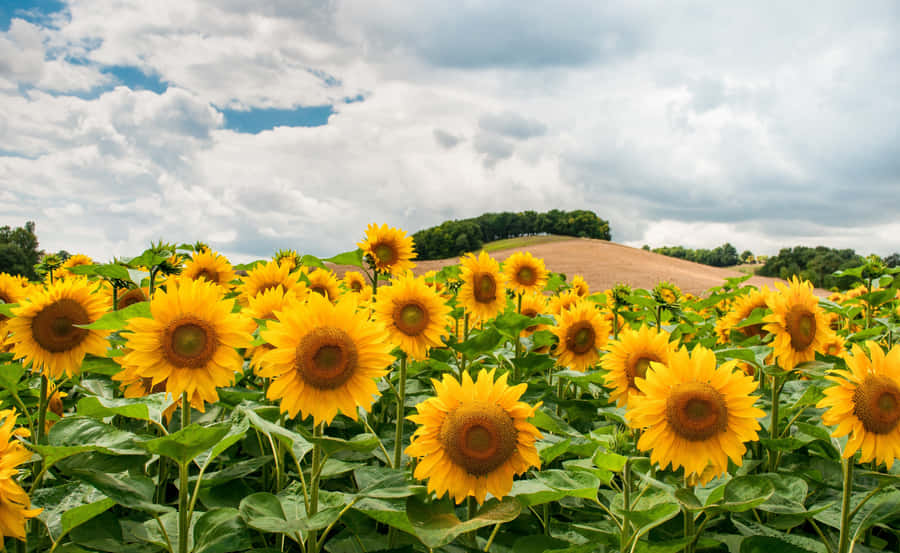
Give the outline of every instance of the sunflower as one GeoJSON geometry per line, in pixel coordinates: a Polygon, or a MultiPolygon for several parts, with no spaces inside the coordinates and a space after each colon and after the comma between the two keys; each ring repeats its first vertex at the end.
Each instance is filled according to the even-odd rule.
{"type": "Polygon", "coordinates": [[[559,358],[558,364],[577,371],[584,372],[599,360],[598,348],[605,346],[608,340],[611,328],[609,324],[595,307],[593,303],[587,300],[581,300],[570,309],[560,315],[557,326],[550,329],[560,339],[556,351],[559,358]]]}
{"type": "Polygon", "coordinates": [[[42,509],[30,509],[30,497],[18,483],[15,478],[18,473],[18,466],[29,461],[32,455],[18,440],[14,439],[15,436],[27,437],[29,433],[26,428],[14,429],[17,417],[14,409],[0,410],[0,418],[3,422],[0,426],[0,545],[7,536],[25,541],[26,537],[25,530],[26,519],[32,518],[41,513],[42,509]]]}
{"type": "Polygon", "coordinates": [[[631,427],[645,429],[638,442],[638,448],[643,451],[652,450],[650,460],[664,468],[671,464],[673,470],[683,467],[686,476],[697,478],[702,485],[713,478],[726,472],[729,458],[740,467],[746,449],[744,442],[758,440],[759,420],[765,413],[754,406],[757,397],[750,395],[757,387],[753,378],[735,369],[736,361],[730,361],[717,368],[715,354],[707,348],[698,345],[690,354],[685,347],[670,353],[668,365],[652,362],[645,378],[636,377],[635,382],[644,397],[630,406],[627,416],[631,427]]]}
{"type": "Polygon", "coordinates": [[[85,354],[89,353],[99,356],[105,356],[107,345],[105,338],[107,331],[86,329],[75,326],[91,324],[100,318],[106,311],[106,303],[101,295],[93,293],[97,287],[83,278],[58,280],[48,287],[32,290],[30,299],[12,310],[15,317],[6,322],[6,329],[11,335],[8,339],[16,359],[23,358],[26,364],[31,362],[34,369],[42,371],[48,378],[57,379],[63,375],[72,376],[78,373],[85,354]]]}
{"type": "Polygon", "coordinates": [[[84,265],[91,265],[95,262],[88,256],[80,254],[75,255],[71,256],[60,266],[59,272],[53,275],[58,278],[75,277],[84,277],[81,275],[69,271],[72,267],[84,265]]]}
{"type": "Polygon", "coordinates": [[[678,303],[682,298],[682,294],[680,288],[674,284],[667,281],[661,281],[653,288],[653,297],[659,302],[668,305],[673,305],[678,303]]]}
{"type": "Polygon", "coordinates": [[[528,385],[507,386],[507,373],[494,380],[494,372],[481,369],[475,382],[464,372],[461,385],[452,375],[444,374],[442,381],[432,380],[437,395],[416,405],[417,414],[407,417],[419,426],[405,452],[419,460],[413,475],[419,480],[428,479],[427,489],[442,497],[446,492],[458,504],[471,495],[481,504],[488,493],[500,499],[510,492],[515,475],[524,473],[531,467],[541,467],[534,441],[542,437],[536,427],[527,421],[541,405],[532,406],[518,400],[528,385]]]}
{"type": "Polygon", "coordinates": [[[230,282],[235,279],[236,275],[227,259],[223,256],[209,249],[205,249],[195,254],[191,260],[187,262],[181,273],[182,278],[194,280],[203,279],[209,282],[228,288],[230,287],[230,282]]]}
{"type": "MultiPolygon", "coordinates": [[[[120,388],[123,392],[123,396],[130,399],[141,398],[151,394],[166,392],[167,379],[154,385],[152,378],[141,376],[142,372],[139,366],[123,365],[123,370],[111,377],[120,382],[120,388]]],[[[189,402],[191,407],[201,412],[205,412],[205,403],[199,391],[195,391],[191,396],[189,402]]],[[[178,395],[173,403],[168,406],[162,413],[166,421],[170,420],[175,411],[181,404],[182,397],[178,395]]],[[[121,356],[117,359],[121,364],[121,356]]]]}
{"type": "Polygon", "coordinates": [[[150,385],[155,386],[165,381],[165,390],[177,399],[185,391],[191,399],[198,392],[203,401],[214,402],[218,400],[216,388],[230,384],[242,366],[242,357],[235,349],[250,346],[253,321],[238,313],[233,313],[234,300],[221,300],[221,287],[203,280],[177,279],[170,282],[166,290],[157,292],[149,304],[153,318],[131,318],[125,330],[126,347],[130,352],[121,357],[121,365],[134,367],[137,375],[151,380],[150,385]]]}
{"type": "MultiPolygon", "coordinates": [[[[149,287],[133,287],[135,288],[119,289],[116,296],[116,309],[120,310],[140,302],[149,301],[149,287]]],[[[112,305],[112,289],[110,288],[108,292],[109,294],[109,304],[112,305]]]]}
{"type": "MultiPolygon", "coordinates": [[[[6,273],[0,273],[0,304],[17,304],[27,298],[27,289],[22,284],[20,279],[6,273]]],[[[2,344],[6,335],[5,328],[8,317],[0,313],[0,344],[2,344]]]]}
{"type": "MultiPolygon", "coordinates": [[[[531,318],[537,317],[547,312],[547,302],[546,297],[542,294],[538,293],[536,294],[525,294],[522,296],[521,309],[520,313],[531,318]]],[[[521,337],[527,337],[540,330],[545,330],[551,328],[547,325],[543,324],[538,324],[525,328],[521,333],[521,337]]]]}
{"type": "Polygon", "coordinates": [[[464,308],[471,316],[474,322],[489,320],[505,309],[507,300],[504,275],[500,272],[498,263],[485,252],[481,251],[477,258],[473,253],[466,254],[461,261],[461,278],[463,283],[458,293],[458,299],[464,308]]]}
{"type": "Polygon", "coordinates": [[[542,259],[533,257],[530,252],[516,252],[504,261],[504,273],[509,287],[518,293],[534,293],[542,291],[547,282],[548,272],[542,259]]]}
{"type": "Polygon", "coordinates": [[[293,272],[297,268],[301,266],[301,257],[295,250],[289,249],[283,249],[277,251],[272,260],[279,264],[285,264],[289,266],[289,270],[293,272]]]}
{"type": "Polygon", "coordinates": [[[548,306],[549,312],[557,316],[568,310],[581,300],[581,297],[573,290],[568,290],[551,297],[549,300],[548,306]]]}
{"type": "Polygon", "coordinates": [[[780,293],[772,293],[769,297],[769,307],[774,312],[765,318],[766,324],[762,330],[772,333],[774,337],[772,344],[778,364],[785,370],[793,369],[799,363],[815,360],[815,352],[824,352],[825,345],[832,340],[834,334],[830,329],[823,312],[818,306],[818,299],[813,293],[812,283],[805,281],[801,282],[793,276],[789,288],[776,281],[780,293]]]}
{"type": "Polygon", "coordinates": [[[242,280],[242,284],[238,288],[242,299],[241,303],[245,305],[247,300],[267,290],[280,287],[283,291],[287,291],[297,286],[298,280],[291,272],[291,267],[287,264],[282,264],[273,261],[259,264],[252,268],[242,280]]]}
{"type": "Polygon", "coordinates": [[[390,228],[384,223],[380,228],[375,223],[368,225],[365,233],[367,238],[357,244],[377,271],[393,274],[398,274],[415,267],[415,263],[410,260],[415,258],[413,237],[406,235],[405,231],[394,228],[390,228]]]}
{"type": "Polygon", "coordinates": [[[860,462],[868,462],[874,459],[878,463],[883,463],[890,469],[895,459],[900,458],[900,346],[895,346],[886,354],[876,342],[868,341],[869,356],[858,344],[853,344],[851,353],[845,357],[848,370],[833,370],[827,378],[837,384],[824,391],[825,397],[815,407],[828,409],[822,416],[824,425],[837,426],[832,436],[841,437],[850,434],[842,456],[848,458],[861,451],[860,462]]]}
{"type": "Polygon", "coordinates": [[[570,284],[572,290],[580,297],[587,297],[590,293],[589,287],[582,275],[578,274],[573,277],[573,278],[570,284]]]}
{"type": "Polygon", "coordinates": [[[324,269],[316,269],[307,275],[309,280],[309,291],[323,296],[332,302],[337,300],[341,294],[340,287],[340,282],[332,271],[324,269]]]}
{"type": "Polygon", "coordinates": [[[356,293],[361,292],[367,285],[365,278],[362,274],[356,271],[347,271],[344,275],[342,281],[347,290],[356,293]]]}
{"type": "MultiPolygon", "coordinates": [[[[297,286],[286,292],[279,286],[261,292],[248,300],[248,306],[242,310],[243,314],[257,320],[277,321],[277,313],[287,308],[291,303],[305,300],[308,295],[305,283],[299,282],[297,286]]],[[[262,344],[247,352],[250,357],[250,367],[257,371],[262,365],[265,354],[274,348],[269,344],[262,344]]]]}
{"type": "Polygon", "coordinates": [[[739,332],[746,338],[754,336],[764,337],[766,334],[761,323],[743,327],[738,327],[744,320],[748,318],[755,309],[768,309],[768,296],[773,293],[765,287],[760,290],[753,290],[735,300],[730,309],[728,314],[717,322],[715,329],[719,343],[728,343],[731,331],[739,332]]]}
{"type": "Polygon", "coordinates": [[[389,287],[384,287],[375,305],[374,319],[387,329],[390,341],[404,351],[414,360],[425,360],[428,348],[442,346],[441,336],[446,335],[450,310],[439,294],[425,284],[424,277],[416,277],[409,272],[403,276],[394,279],[389,287]]]}
{"type": "Polygon", "coordinates": [[[269,323],[267,329],[261,332],[262,337],[275,347],[265,358],[259,376],[273,379],[267,394],[268,399],[281,399],[281,410],[293,418],[300,412],[302,418],[312,415],[315,424],[322,422],[330,423],[339,411],[356,421],[358,405],[368,411],[375,397],[380,395],[375,380],[385,375],[393,359],[386,332],[380,324],[369,321],[366,311],[357,311],[356,298],[352,295],[341,297],[335,305],[318,294],[310,294],[307,302],[278,313],[278,321],[269,323]]]}
{"type": "Polygon", "coordinates": [[[627,328],[619,334],[619,339],[610,343],[602,360],[602,367],[608,372],[605,377],[607,387],[611,388],[610,400],[615,400],[618,406],[626,408],[634,395],[642,395],[635,384],[635,378],[644,378],[651,362],[655,362],[667,365],[670,353],[676,349],[675,344],[669,342],[670,337],[668,332],[643,325],[638,331],[627,328]]]}

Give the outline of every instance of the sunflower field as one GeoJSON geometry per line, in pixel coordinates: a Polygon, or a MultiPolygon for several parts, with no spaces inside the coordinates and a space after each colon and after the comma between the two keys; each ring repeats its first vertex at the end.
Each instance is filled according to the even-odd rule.
{"type": "Polygon", "coordinates": [[[650,291],[621,285],[593,292],[582,277],[557,275],[529,253],[516,252],[501,264],[484,252],[464,256],[459,264],[415,277],[415,246],[405,231],[372,224],[355,250],[325,260],[287,250],[270,259],[236,267],[205,245],[154,244],[137,257],[100,264],[82,255],[42,261],[40,283],[0,273],[0,544],[9,552],[92,553],[460,552],[821,553],[900,551],[900,344],[900,279],[876,259],[834,275],[846,290],[819,298],[810,283],[796,280],[760,290],[734,278],[696,298],[663,281],[650,291]],[[325,263],[356,266],[340,279],[325,263]]]}

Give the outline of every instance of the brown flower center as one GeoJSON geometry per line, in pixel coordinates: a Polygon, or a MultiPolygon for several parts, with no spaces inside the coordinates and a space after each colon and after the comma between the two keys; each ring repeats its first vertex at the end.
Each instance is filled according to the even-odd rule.
{"type": "MultiPolygon", "coordinates": [[[[537,310],[533,308],[522,308],[521,314],[528,317],[533,318],[537,317],[539,314],[537,310]]],[[[532,325],[526,328],[525,328],[524,332],[528,333],[532,333],[536,331],[539,325],[532,325]]]]}
{"type": "Polygon", "coordinates": [[[429,321],[428,313],[424,306],[416,300],[412,300],[407,303],[396,306],[393,312],[393,320],[396,327],[405,334],[411,336],[417,336],[421,334],[428,325],[429,321]]]}
{"type": "Polygon", "coordinates": [[[355,280],[350,283],[350,289],[354,292],[361,292],[363,288],[363,283],[357,280],[355,280]]]}
{"type": "Polygon", "coordinates": [[[310,286],[310,291],[317,293],[330,300],[331,299],[326,286],[317,284],[310,286]]]}
{"type": "Polygon", "coordinates": [[[386,243],[377,243],[371,248],[377,260],[376,261],[383,264],[392,264],[396,262],[398,258],[398,253],[396,249],[393,245],[386,243]]]}
{"type": "Polygon", "coordinates": [[[798,351],[806,350],[813,343],[816,333],[816,320],[815,315],[806,308],[802,306],[794,306],[787,314],[785,318],[786,322],[786,329],[791,339],[791,346],[793,350],[798,351]]]}
{"type": "Polygon", "coordinates": [[[315,328],[301,339],[296,351],[296,369],[307,385],[322,390],[331,390],[339,387],[349,380],[358,368],[358,349],[352,338],[343,330],[335,327],[325,326],[315,328]]]}
{"type": "Polygon", "coordinates": [[[67,298],[63,298],[43,308],[33,319],[31,325],[33,338],[43,349],[55,353],[68,351],[77,347],[90,334],[87,329],[79,328],[73,325],[89,324],[91,322],[87,311],[78,301],[67,298]]]}
{"type": "Polygon", "coordinates": [[[894,430],[900,421],[900,387],[890,378],[883,376],[869,376],[863,383],[858,386],[853,395],[854,409],[853,413],[862,423],[866,431],[878,434],[887,434],[894,430]]]}
{"type": "Polygon", "coordinates": [[[209,282],[219,284],[219,273],[208,268],[204,268],[196,274],[195,280],[198,280],[202,278],[209,282]]]}
{"type": "Polygon", "coordinates": [[[694,382],[687,382],[679,385],[672,390],[667,400],[666,411],[666,418],[669,425],[675,433],[689,441],[702,441],[712,437],[716,434],[727,430],[728,417],[726,404],[721,394],[708,383],[694,382]]]}
{"type": "Polygon", "coordinates": [[[533,267],[525,266],[520,268],[516,274],[516,279],[519,285],[524,286],[530,286],[534,285],[537,280],[537,274],[533,267]]]}
{"type": "Polygon", "coordinates": [[[565,339],[566,347],[571,351],[577,354],[583,354],[594,349],[596,340],[596,334],[592,324],[588,321],[578,321],[568,329],[565,339]]]}
{"type": "Polygon", "coordinates": [[[475,402],[461,406],[447,415],[440,430],[440,440],[446,453],[453,463],[463,468],[471,475],[482,476],[490,473],[505,463],[516,450],[517,432],[513,421],[509,414],[499,405],[480,402],[475,402]]]}
{"type": "Polygon", "coordinates": [[[178,368],[203,368],[213,359],[217,344],[216,334],[210,323],[192,316],[187,316],[170,323],[165,329],[163,342],[164,356],[169,363],[178,368]]]}
{"type": "Polygon", "coordinates": [[[148,300],[148,299],[141,288],[132,288],[117,298],[117,309],[123,309],[128,306],[148,300]]]}
{"type": "Polygon", "coordinates": [[[496,300],[497,294],[497,284],[495,278],[491,273],[481,272],[476,272],[473,278],[473,293],[476,301],[480,303],[490,303],[496,300]]]}
{"type": "Polygon", "coordinates": [[[628,382],[630,388],[636,389],[635,378],[645,378],[651,362],[660,362],[660,360],[656,355],[645,353],[641,353],[637,355],[634,355],[630,358],[625,371],[628,382]]]}

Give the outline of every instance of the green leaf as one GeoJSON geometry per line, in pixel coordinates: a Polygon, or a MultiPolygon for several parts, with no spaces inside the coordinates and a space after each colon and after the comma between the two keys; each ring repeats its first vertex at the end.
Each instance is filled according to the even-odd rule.
{"type": "Polygon", "coordinates": [[[242,416],[231,419],[227,434],[213,445],[209,450],[204,451],[197,455],[195,461],[197,465],[204,468],[208,466],[210,462],[234,444],[245,436],[250,426],[248,419],[242,416]]]}
{"type": "Polygon", "coordinates": [[[594,455],[592,460],[595,466],[614,472],[622,472],[628,458],[613,452],[605,451],[599,451],[594,455]]]}
{"type": "Polygon", "coordinates": [[[32,499],[32,507],[44,509],[37,518],[45,525],[52,539],[57,540],[63,535],[79,525],[84,523],[115,505],[115,501],[106,497],[100,492],[91,486],[78,482],[72,482],[59,486],[48,488],[41,488],[34,492],[32,499]]]}
{"type": "Polygon", "coordinates": [[[145,301],[136,303],[122,309],[115,311],[111,311],[103,315],[96,321],[90,324],[84,325],[73,325],[79,328],[101,330],[120,330],[126,327],[128,320],[135,317],[152,318],[150,303],[145,301]]]}
{"type": "MultiPolygon", "coordinates": [[[[307,453],[313,449],[313,444],[300,434],[287,429],[266,419],[254,410],[244,405],[240,405],[235,409],[235,413],[246,416],[251,426],[271,439],[280,441],[290,448],[292,454],[295,458],[297,463],[301,462],[307,453]]],[[[277,409],[273,409],[273,410],[277,417],[277,409]]]]}
{"type": "Polygon", "coordinates": [[[537,428],[548,431],[555,434],[573,437],[581,437],[580,433],[569,425],[561,418],[553,412],[543,409],[538,409],[530,420],[537,428]]]}
{"type": "Polygon", "coordinates": [[[376,521],[398,529],[411,535],[415,535],[415,530],[410,522],[406,512],[406,501],[402,499],[388,499],[364,498],[355,504],[353,508],[354,510],[364,514],[376,521]]]}
{"type": "MultiPolygon", "coordinates": [[[[108,357],[99,357],[89,354],[85,356],[81,366],[81,373],[90,373],[94,375],[101,375],[112,376],[122,371],[123,367],[112,358],[108,357]]],[[[111,350],[114,352],[121,353],[121,350],[111,350]]]]}
{"type": "Polygon", "coordinates": [[[327,269],[322,261],[322,260],[315,256],[309,255],[302,255],[300,262],[301,266],[311,267],[318,268],[327,269]]]}
{"type": "Polygon", "coordinates": [[[12,363],[8,364],[0,365],[0,385],[14,395],[17,395],[18,391],[18,384],[25,372],[25,366],[20,363],[12,363]]]}
{"type": "Polygon", "coordinates": [[[520,515],[522,505],[513,498],[505,498],[501,501],[494,499],[489,500],[468,520],[462,523],[456,515],[452,503],[448,500],[442,500],[426,503],[415,497],[409,497],[407,501],[406,513],[416,535],[426,547],[435,548],[448,544],[465,532],[473,531],[483,527],[511,521],[520,515]]]}
{"type": "Polygon", "coordinates": [[[170,395],[163,392],[139,398],[130,399],[126,398],[104,398],[93,396],[88,396],[78,400],[77,411],[79,415],[97,418],[104,418],[117,415],[129,418],[152,421],[162,424],[162,414],[173,402],[170,395]]]}
{"type": "Polygon", "coordinates": [[[579,471],[547,470],[536,473],[534,479],[515,481],[509,495],[518,498],[524,506],[531,506],[556,501],[568,496],[580,497],[592,500],[596,499],[601,480],[591,472],[579,471]]]}
{"type": "Polygon", "coordinates": [[[321,261],[332,263],[338,265],[349,265],[359,267],[363,267],[363,253],[361,249],[357,248],[356,250],[341,253],[321,261]]]}
{"type": "Polygon", "coordinates": [[[329,455],[339,451],[351,451],[363,453],[372,452],[378,445],[378,437],[370,433],[362,433],[354,436],[349,440],[329,436],[315,437],[310,437],[310,440],[321,445],[323,450],[329,455]]]}
{"type": "Polygon", "coordinates": [[[808,550],[798,547],[780,538],[768,536],[751,536],[746,538],[741,542],[740,553],[809,553],[808,550]]]}
{"type": "Polygon", "coordinates": [[[117,263],[110,263],[106,264],[81,265],[70,267],[69,271],[76,274],[100,276],[106,279],[112,279],[132,282],[131,277],[126,267],[117,263]]]}
{"type": "Polygon", "coordinates": [[[8,318],[13,318],[16,316],[12,310],[19,307],[19,303],[5,303],[0,300],[0,316],[4,316],[8,318]]]}
{"type": "Polygon", "coordinates": [[[554,321],[548,317],[531,317],[520,314],[514,311],[507,311],[495,318],[493,324],[501,334],[512,340],[516,340],[520,335],[522,331],[532,326],[540,324],[553,325],[554,321]]]}
{"type": "Polygon", "coordinates": [[[569,447],[572,444],[571,439],[566,439],[553,443],[545,440],[537,443],[537,447],[540,458],[545,465],[550,463],[559,456],[567,452],[569,447]]]}
{"type": "Polygon", "coordinates": [[[499,345],[505,341],[504,337],[495,327],[489,327],[479,332],[476,332],[462,343],[451,344],[452,348],[472,358],[480,354],[494,351],[499,345]]]}
{"type": "Polygon", "coordinates": [[[231,429],[231,425],[227,423],[222,423],[207,427],[193,424],[170,435],[147,441],[143,445],[146,450],[152,453],[168,457],[180,464],[187,463],[203,452],[211,448],[228,435],[231,429]]]}
{"type": "Polygon", "coordinates": [[[194,546],[193,553],[228,553],[238,551],[242,551],[251,547],[253,542],[241,518],[239,510],[224,508],[210,510],[197,519],[193,528],[194,546]]]}
{"type": "Polygon", "coordinates": [[[129,432],[123,431],[92,418],[78,416],[66,417],[54,424],[48,435],[49,445],[41,445],[33,444],[29,446],[42,456],[44,464],[48,467],[63,459],[80,453],[94,451],[112,455],[145,455],[145,451],[140,446],[144,438],[129,432]]]}
{"type": "Polygon", "coordinates": [[[258,492],[247,497],[241,501],[239,509],[240,514],[247,526],[261,531],[286,534],[296,540],[295,534],[308,529],[305,523],[298,518],[288,518],[278,497],[268,492],[258,492]]]}
{"type": "Polygon", "coordinates": [[[760,505],[767,501],[775,493],[775,487],[768,477],[761,475],[750,475],[736,477],[727,483],[724,490],[724,501],[720,506],[728,511],[737,512],[747,511],[760,505]]]}
{"type": "Polygon", "coordinates": [[[91,485],[122,506],[154,514],[160,514],[172,511],[172,507],[154,503],[153,498],[155,491],[155,485],[151,479],[145,476],[113,475],[94,470],[80,469],[72,471],[74,476],[91,485]]]}
{"type": "MultiPolygon", "coordinates": [[[[732,522],[742,535],[749,537],[744,540],[756,537],[766,537],[775,539],[778,543],[777,547],[781,547],[785,549],[772,548],[768,551],[772,552],[784,550],[793,553],[827,553],[826,549],[819,539],[814,539],[799,535],[785,534],[766,525],[750,520],[739,520],[736,518],[732,518],[732,522]],[[788,545],[799,549],[787,549],[788,545]]],[[[775,542],[768,542],[773,547],[775,547],[775,542]]]]}
{"type": "Polygon", "coordinates": [[[354,495],[361,497],[384,499],[395,499],[408,497],[425,491],[424,486],[410,483],[407,479],[407,472],[403,470],[390,469],[385,467],[363,467],[354,471],[354,475],[361,489],[354,495]]]}

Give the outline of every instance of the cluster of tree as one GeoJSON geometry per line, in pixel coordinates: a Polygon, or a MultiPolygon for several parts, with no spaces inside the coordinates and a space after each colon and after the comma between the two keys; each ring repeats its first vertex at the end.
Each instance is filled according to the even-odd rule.
{"type": "Polygon", "coordinates": [[[679,258],[694,262],[712,266],[721,267],[733,266],[742,262],[747,263],[753,261],[754,257],[751,251],[745,251],[739,255],[736,249],[729,242],[713,249],[691,249],[680,246],[668,246],[651,249],[647,244],[642,249],[667,256],[679,258]]]}
{"type": "Polygon", "coordinates": [[[895,252],[888,256],[883,259],[885,266],[889,268],[892,268],[900,266],[900,253],[895,252]]]}
{"type": "Polygon", "coordinates": [[[564,211],[555,209],[544,213],[539,213],[534,211],[491,213],[487,213],[475,218],[447,221],[440,225],[422,230],[413,234],[418,259],[440,259],[453,257],[468,252],[478,250],[485,243],[503,239],[542,234],[551,234],[602,239],[609,240],[611,236],[608,222],[598,217],[595,213],[585,210],[564,211]]]}
{"type": "MultiPolygon", "coordinates": [[[[836,271],[847,269],[861,265],[866,261],[852,249],[836,249],[819,246],[814,248],[801,246],[796,247],[781,249],[778,255],[769,257],[765,264],[756,272],[760,275],[788,279],[795,275],[802,279],[806,279],[812,282],[814,286],[829,289],[833,287],[843,285],[831,274],[836,271]]],[[[886,263],[892,256],[885,259],[886,263]]]]}
{"type": "Polygon", "coordinates": [[[35,234],[35,223],[29,220],[24,226],[13,229],[9,226],[0,227],[0,271],[14,275],[22,275],[31,280],[38,279],[34,268],[44,252],[38,250],[38,240],[35,234]]]}

